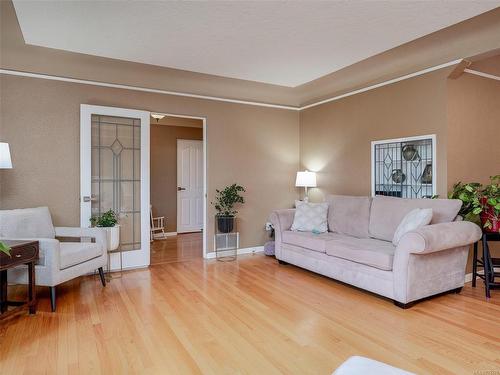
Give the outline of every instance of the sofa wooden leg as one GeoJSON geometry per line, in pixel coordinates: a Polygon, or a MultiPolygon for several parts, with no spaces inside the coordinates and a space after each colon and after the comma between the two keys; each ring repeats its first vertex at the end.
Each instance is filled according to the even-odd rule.
{"type": "Polygon", "coordinates": [[[50,287],[49,288],[51,304],[51,308],[52,312],[55,312],[56,310],[56,287],[54,286],[50,287]]]}
{"type": "Polygon", "coordinates": [[[98,268],[100,278],[101,280],[102,286],[105,287],[106,285],[105,274],[104,276],[103,268],[101,267],[98,268]]]}
{"type": "Polygon", "coordinates": [[[287,265],[290,263],[284,262],[286,261],[280,260],[278,259],[279,264],[282,265],[287,265]]]}
{"type": "Polygon", "coordinates": [[[414,302],[404,303],[397,301],[394,300],[394,305],[398,307],[403,309],[407,309],[411,307],[416,303],[414,302]]]}
{"type": "Polygon", "coordinates": [[[462,291],[463,287],[458,287],[460,288],[457,288],[453,290],[452,289],[452,293],[458,294],[462,292],[460,291],[462,291]]]}

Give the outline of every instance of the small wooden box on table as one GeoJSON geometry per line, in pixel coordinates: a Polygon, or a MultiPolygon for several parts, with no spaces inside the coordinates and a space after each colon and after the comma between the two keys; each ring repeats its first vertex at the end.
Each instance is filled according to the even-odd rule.
{"type": "Polygon", "coordinates": [[[30,314],[36,314],[36,308],[35,275],[35,264],[38,259],[39,253],[39,245],[38,241],[23,241],[4,241],[11,249],[10,257],[2,252],[0,252],[0,318],[4,318],[25,308],[28,307],[30,314]],[[22,265],[28,265],[28,296],[27,301],[8,301],[7,296],[7,270],[22,265]],[[16,309],[8,310],[8,306],[16,306],[16,309]]]}

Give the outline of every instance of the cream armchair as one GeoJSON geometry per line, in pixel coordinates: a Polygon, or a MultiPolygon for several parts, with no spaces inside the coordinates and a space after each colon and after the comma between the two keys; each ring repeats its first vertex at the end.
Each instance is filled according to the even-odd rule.
{"type": "MultiPolygon", "coordinates": [[[[107,243],[105,230],[98,228],[83,228],[53,227],[49,209],[45,207],[9,210],[0,210],[0,239],[10,239],[35,240],[39,241],[40,247],[39,260],[35,268],[36,286],[48,286],[50,291],[51,306],[53,312],[56,308],[56,286],[72,279],[99,270],[102,286],[106,285],[103,268],[107,263],[107,243]],[[57,238],[72,239],[79,238],[78,242],[62,242],[57,238]]],[[[27,284],[28,278],[26,267],[22,266],[8,271],[8,283],[27,284]]]]}

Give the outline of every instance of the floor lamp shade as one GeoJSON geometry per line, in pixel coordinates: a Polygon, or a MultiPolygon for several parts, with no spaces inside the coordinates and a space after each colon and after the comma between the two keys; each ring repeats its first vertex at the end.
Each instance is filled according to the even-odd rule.
{"type": "Polygon", "coordinates": [[[12,163],[10,153],[9,144],[4,142],[0,142],[0,169],[11,169],[12,167],[12,163]]]}

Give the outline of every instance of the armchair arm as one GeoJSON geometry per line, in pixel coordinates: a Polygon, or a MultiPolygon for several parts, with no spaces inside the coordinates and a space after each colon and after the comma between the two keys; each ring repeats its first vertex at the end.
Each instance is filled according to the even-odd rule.
{"type": "Polygon", "coordinates": [[[424,254],[431,253],[453,248],[457,248],[469,245],[477,241],[481,238],[482,232],[480,228],[475,224],[467,221],[455,221],[453,222],[436,224],[425,226],[407,233],[402,237],[396,251],[403,249],[414,254],[424,254]]]}
{"type": "Polygon", "coordinates": [[[90,238],[94,238],[96,243],[100,244],[103,249],[103,251],[107,251],[107,234],[105,229],[99,228],[91,228],[69,227],[55,227],[56,237],[75,237],[80,238],[85,237],[90,238]]]}

